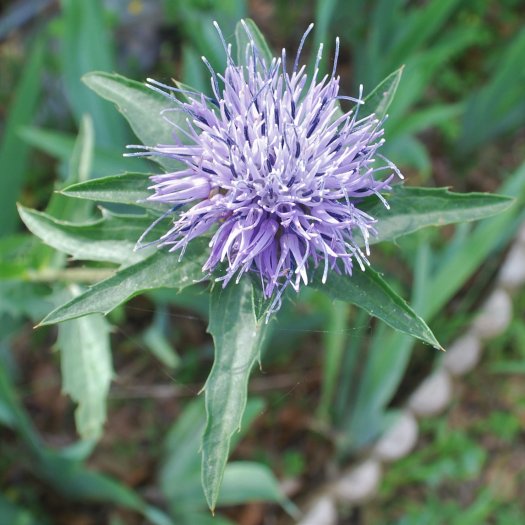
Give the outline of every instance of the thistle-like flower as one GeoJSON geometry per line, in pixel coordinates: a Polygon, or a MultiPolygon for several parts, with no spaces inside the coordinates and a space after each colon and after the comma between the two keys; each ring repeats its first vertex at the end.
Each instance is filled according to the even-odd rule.
{"type": "MultiPolygon", "coordinates": [[[[234,276],[238,281],[245,272],[254,272],[260,277],[264,296],[273,299],[271,310],[279,309],[283,290],[290,284],[297,292],[302,282],[307,286],[310,268],[322,265],[324,283],[330,270],[351,274],[354,259],[363,270],[368,261],[370,235],[375,235],[374,218],[358,208],[364,196],[376,195],[388,207],[380,192],[386,189],[398,169],[376,152],[384,141],[382,123],[372,114],[363,118],[358,117],[359,105],[363,104],[361,87],[358,99],[338,95],[340,78],[335,75],[340,45],[337,39],[332,73],[318,80],[321,44],[311,79],[299,64],[302,47],[313,25],[304,34],[290,74],[287,68],[285,50],[268,64],[260,54],[248,27],[244,24],[249,42],[246,51],[246,66],[236,64],[219,28],[215,23],[225,49],[227,64],[223,75],[215,72],[203,56],[204,61],[211,73],[212,97],[148,79],[148,86],[168,97],[174,106],[165,110],[185,113],[186,127],[174,124],[174,144],[149,147],[142,155],[162,155],[181,162],[181,170],[151,177],[153,194],[148,200],[170,205],[170,213],[182,207],[181,213],[174,218],[173,225],[156,243],[183,254],[190,241],[206,233],[211,232],[210,251],[202,272],[211,273],[220,266],[222,274],[214,277],[225,286],[234,276]],[[341,112],[340,100],[356,103],[355,111],[341,112]],[[377,176],[386,170],[386,178],[377,176]],[[365,242],[357,243],[358,236],[365,242]]],[[[139,247],[148,231],[139,241],[139,247]]]]}

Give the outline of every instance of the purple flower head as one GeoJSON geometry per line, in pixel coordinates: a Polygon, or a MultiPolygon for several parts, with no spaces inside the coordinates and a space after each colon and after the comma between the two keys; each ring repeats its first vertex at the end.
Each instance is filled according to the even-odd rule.
{"type": "Polygon", "coordinates": [[[301,283],[308,284],[310,268],[322,265],[324,283],[330,270],[351,274],[354,260],[363,270],[368,261],[370,235],[375,235],[374,218],[358,208],[364,197],[375,195],[388,207],[380,191],[387,189],[397,169],[376,152],[384,141],[382,123],[373,114],[359,119],[358,109],[361,104],[362,88],[358,99],[338,95],[340,77],[335,75],[339,48],[338,38],[332,74],[317,78],[322,48],[321,44],[311,79],[299,65],[301,49],[313,25],[304,34],[290,74],[286,68],[286,52],[267,63],[259,53],[248,27],[243,25],[250,40],[246,50],[246,66],[236,65],[219,29],[227,57],[227,65],[223,75],[216,73],[203,57],[211,73],[212,99],[202,94],[168,86],[149,79],[149,86],[167,96],[175,106],[171,110],[185,113],[187,128],[175,124],[174,143],[147,148],[146,155],[162,155],[181,162],[180,170],[151,177],[153,194],[148,200],[169,205],[171,211],[183,205],[182,212],[174,219],[172,227],[156,243],[182,255],[192,239],[210,232],[210,252],[202,272],[210,273],[220,267],[223,274],[216,278],[225,286],[235,276],[237,281],[245,272],[253,272],[260,277],[264,296],[273,299],[271,310],[279,309],[283,290],[289,285],[298,292],[301,283]],[[340,99],[357,103],[356,111],[340,112],[340,99]],[[364,239],[364,251],[359,246],[358,237],[364,239]],[[377,177],[386,170],[386,179],[377,177]]]}

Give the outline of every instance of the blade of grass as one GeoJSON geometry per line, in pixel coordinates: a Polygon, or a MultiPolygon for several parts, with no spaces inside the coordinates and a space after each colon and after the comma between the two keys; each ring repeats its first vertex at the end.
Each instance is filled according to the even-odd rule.
{"type": "Polygon", "coordinates": [[[42,69],[44,55],[42,37],[34,41],[31,53],[17,86],[14,90],[14,96],[10,105],[10,110],[8,114],[0,147],[0,165],[2,172],[2,190],[0,194],[0,236],[12,233],[18,225],[18,215],[16,211],[16,202],[27,174],[28,158],[30,149],[27,144],[22,141],[18,135],[20,128],[32,122],[40,93],[40,76],[42,69]]]}
{"type": "Polygon", "coordinates": [[[113,144],[122,149],[126,143],[126,129],[120,116],[110,109],[110,104],[94,94],[81,82],[81,78],[85,73],[95,70],[114,71],[113,47],[107,25],[101,0],[78,1],[74,0],[61,0],[63,30],[61,51],[62,57],[62,69],[67,96],[76,119],[79,124],[83,114],[87,112],[92,116],[95,129],[95,136],[98,144],[113,144]]]}
{"type": "Polygon", "coordinates": [[[350,310],[350,306],[342,301],[336,300],[327,304],[328,321],[326,331],[324,335],[323,374],[323,380],[321,384],[321,393],[320,400],[317,412],[317,417],[321,420],[328,420],[330,411],[344,355],[345,344],[347,339],[346,328],[350,310]]]}

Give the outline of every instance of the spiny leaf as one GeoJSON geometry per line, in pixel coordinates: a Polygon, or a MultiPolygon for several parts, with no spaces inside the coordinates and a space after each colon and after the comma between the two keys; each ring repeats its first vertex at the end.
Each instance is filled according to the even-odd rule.
{"type": "Polygon", "coordinates": [[[62,194],[72,197],[97,201],[151,207],[153,204],[143,202],[153,193],[147,188],[152,184],[148,176],[142,173],[132,173],[128,172],[71,185],[61,191],[62,194]]]}
{"type": "Polygon", "coordinates": [[[94,285],[81,295],[51,312],[39,325],[44,325],[56,323],[75,318],[92,313],[101,313],[106,314],[127,300],[145,291],[160,288],[171,288],[180,290],[206,278],[202,271],[206,255],[205,250],[207,240],[201,239],[193,242],[188,249],[183,259],[179,261],[177,255],[163,251],[158,251],[143,261],[127,267],[119,271],[114,275],[94,285]]]}
{"type": "Polygon", "coordinates": [[[213,366],[205,386],[207,421],[202,444],[202,482],[207,503],[213,512],[217,501],[227,461],[232,435],[239,430],[242,416],[246,406],[248,380],[252,367],[259,356],[262,333],[262,326],[258,322],[255,314],[253,288],[251,280],[245,277],[238,284],[230,283],[224,290],[219,286],[215,287],[211,295],[209,331],[213,337],[215,348],[215,357],[213,366]]]}
{"type": "Polygon", "coordinates": [[[71,397],[78,405],[75,414],[75,419],[77,430],[83,439],[98,439],[101,435],[106,416],[106,400],[113,372],[111,362],[111,355],[109,337],[109,328],[105,319],[99,315],[90,315],[63,323],[59,328],[59,334],[57,344],[60,350],[63,385],[63,391],[71,397]]]}
{"type": "Polygon", "coordinates": [[[364,99],[365,103],[363,107],[360,111],[360,116],[365,116],[374,113],[379,120],[382,120],[386,115],[389,107],[393,100],[403,72],[404,66],[401,67],[389,75],[372,90],[364,99]]]}
{"type": "Polygon", "coordinates": [[[142,250],[134,251],[137,240],[153,221],[151,216],[114,215],[107,212],[101,219],[80,224],[60,221],[44,213],[19,206],[18,209],[23,222],[31,232],[47,244],[78,259],[93,261],[109,262],[129,265],[141,260],[151,254],[151,250],[142,250]]]}
{"type": "Polygon", "coordinates": [[[509,197],[485,193],[454,193],[445,188],[419,188],[400,185],[394,187],[390,194],[384,194],[390,208],[389,210],[375,197],[370,200],[361,208],[377,220],[375,227],[379,235],[369,238],[370,244],[391,240],[429,226],[440,226],[468,221],[480,220],[504,211],[512,204],[513,200],[509,197]]]}
{"type": "MultiPolygon", "coordinates": [[[[127,120],[134,132],[145,146],[155,146],[159,144],[173,144],[173,136],[176,128],[164,118],[161,112],[173,107],[173,103],[166,97],[149,88],[145,85],[131,80],[119,75],[100,72],[94,72],[83,76],[84,83],[102,97],[116,104],[117,108],[127,120]]],[[[152,160],[156,161],[169,171],[180,167],[179,163],[167,157],[153,156],[152,160]]],[[[183,128],[187,126],[184,115],[179,112],[170,112],[169,119],[183,128]]]]}
{"type": "Polygon", "coordinates": [[[428,326],[408,305],[382,278],[379,274],[370,268],[363,271],[356,267],[351,276],[337,274],[333,272],[329,273],[326,283],[322,284],[322,267],[314,273],[313,286],[322,291],[329,294],[332,298],[351,303],[365,310],[371,315],[380,319],[393,328],[417,338],[439,349],[441,346],[428,326]]]}

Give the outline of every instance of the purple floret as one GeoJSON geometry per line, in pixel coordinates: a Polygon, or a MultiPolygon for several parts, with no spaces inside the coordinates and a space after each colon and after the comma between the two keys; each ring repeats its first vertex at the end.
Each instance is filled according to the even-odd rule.
{"type": "Polygon", "coordinates": [[[301,48],[312,26],[304,34],[291,74],[286,71],[286,54],[267,63],[261,56],[245,24],[250,43],[246,50],[246,66],[235,65],[230,45],[226,45],[219,30],[227,55],[227,66],[223,76],[214,72],[209,63],[214,98],[148,80],[150,87],[168,96],[175,106],[171,111],[183,111],[186,116],[187,128],[175,125],[176,143],[148,148],[147,155],[163,155],[181,162],[181,170],[151,177],[153,194],[148,200],[169,205],[171,210],[184,205],[183,211],[174,220],[172,228],[155,242],[180,253],[180,258],[191,240],[208,232],[212,233],[209,257],[202,270],[210,274],[220,267],[223,275],[215,276],[225,286],[234,277],[238,281],[245,272],[254,272],[260,276],[264,297],[273,298],[272,311],[280,307],[282,291],[290,284],[297,292],[301,284],[308,285],[310,267],[322,266],[324,283],[330,270],[351,274],[354,259],[363,270],[368,261],[370,235],[375,235],[374,218],[358,208],[364,197],[375,195],[387,206],[380,192],[387,189],[397,169],[376,152],[384,142],[382,124],[373,114],[359,119],[357,111],[363,100],[339,96],[339,77],[335,75],[339,46],[338,39],[332,73],[318,80],[318,68],[322,46],[311,79],[298,64],[301,48]],[[340,112],[340,99],[350,100],[357,104],[356,111],[340,112]],[[388,175],[382,181],[377,174],[386,170],[388,175]],[[364,239],[364,251],[359,246],[359,237],[364,239]]]}

